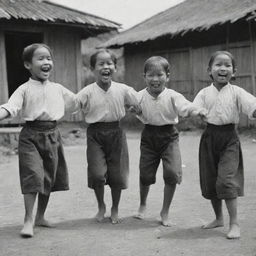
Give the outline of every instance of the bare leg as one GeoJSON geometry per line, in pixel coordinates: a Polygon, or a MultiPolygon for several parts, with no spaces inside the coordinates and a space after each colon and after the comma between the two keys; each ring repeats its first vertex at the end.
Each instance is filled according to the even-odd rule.
{"type": "Polygon", "coordinates": [[[36,197],[36,193],[31,193],[29,194],[24,194],[25,215],[24,221],[24,225],[20,233],[22,237],[28,237],[26,238],[33,237],[33,210],[36,197]]]}
{"type": "Polygon", "coordinates": [[[100,186],[98,186],[94,188],[94,190],[96,197],[98,205],[98,212],[95,217],[99,223],[100,222],[103,221],[106,210],[106,207],[104,201],[104,185],[100,186]]]}
{"type": "Polygon", "coordinates": [[[216,219],[209,223],[202,226],[203,229],[208,229],[220,227],[224,226],[223,216],[222,209],[222,200],[218,199],[212,199],[211,201],[212,207],[213,207],[216,218],[216,219]]]}
{"type": "Polygon", "coordinates": [[[140,183],[140,205],[138,211],[138,213],[133,217],[140,219],[144,219],[146,210],[146,202],[148,194],[150,187],[151,186],[145,186],[140,183]]]}
{"type": "Polygon", "coordinates": [[[112,224],[116,224],[120,222],[120,220],[118,218],[118,208],[121,196],[121,189],[111,188],[112,200],[111,217],[110,216],[112,224]]]}
{"type": "Polygon", "coordinates": [[[240,228],[238,223],[237,214],[237,198],[232,198],[234,199],[227,199],[225,200],[226,204],[230,219],[230,225],[228,235],[227,233],[227,238],[230,239],[236,239],[240,238],[240,228]]]}
{"type": "Polygon", "coordinates": [[[38,205],[37,212],[35,220],[35,226],[48,227],[50,228],[53,227],[55,226],[53,225],[45,219],[44,215],[47,207],[50,195],[46,195],[40,194],[38,196],[38,205]]]}
{"type": "Polygon", "coordinates": [[[167,227],[171,225],[168,218],[169,211],[170,205],[172,201],[176,188],[176,184],[168,185],[170,184],[165,184],[164,191],[164,196],[162,209],[160,213],[162,225],[167,227]]]}

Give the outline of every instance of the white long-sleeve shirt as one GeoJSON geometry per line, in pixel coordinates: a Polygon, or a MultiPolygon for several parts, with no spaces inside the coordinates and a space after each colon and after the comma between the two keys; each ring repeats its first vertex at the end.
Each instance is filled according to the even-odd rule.
{"type": "Polygon", "coordinates": [[[42,121],[52,121],[61,119],[64,115],[66,110],[72,112],[76,111],[78,108],[78,103],[76,99],[75,94],[60,84],[48,81],[48,80],[42,83],[40,81],[34,80],[30,78],[27,82],[18,87],[15,91],[11,96],[7,103],[0,106],[5,109],[10,113],[11,117],[16,117],[20,112],[25,121],[41,120],[42,121]]]}
{"type": "Polygon", "coordinates": [[[138,105],[136,96],[137,92],[130,86],[112,81],[110,86],[107,91],[104,90],[95,83],[90,84],[84,88],[77,94],[77,98],[80,103],[80,106],[84,113],[86,123],[106,122],[110,122],[119,121],[125,116],[125,105],[138,105]]]}
{"type": "Polygon", "coordinates": [[[239,122],[239,113],[241,112],[247,115],[251,119],[253,119],[252,115],[256,107],[256,98],[251,94],[244,90],[244,89],[229,83],[218,91],[216,87],[212,84],[209,86],[201,90],[196,96],[193,103],[196,107],[202,107],[208,110],[206,121],[209,123],[217,125],[223,125],[232,123],[237,125],[239,122]]]}
{"type": "Polygon", "coordinates": [[[140,106],[142,110],[142,114],[137,116],[144,124],[149,124],[158,126],[170,124],[178,124],[178,116],[186,117],[195,109],[190,101],[189,101],[181,94],[169,88],[165,88],[156,98],[149,94],[146,88],[138,92],[138,99],[140,106]]]}

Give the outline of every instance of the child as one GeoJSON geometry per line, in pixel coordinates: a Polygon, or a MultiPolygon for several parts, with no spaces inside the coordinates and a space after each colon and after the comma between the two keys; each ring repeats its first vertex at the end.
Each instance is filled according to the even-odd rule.
{"type": "Polygon", "coordinates": [[[48,79],[53,67],[52,53],[49,47],[43,44],[33,44],[26,47],[23,52],[23,59],[25,68],[31,73],[31,77],[28,81],[17,88],[10,98],[8,102],[0,107],[0,121],[8,116],[15,117],[20,111],[26,122],[19,136],[19,144],[18,148],[19,154],[19,165],[21,189],[24,196],[25,212],[24,225],[20,233],[22,237],[33,237],[33,209],[36,197],[38,194],[38,207],[34,225],[48,227],[52,226],[44,217],[50,194],[52,191],[69,190],[68,177],[68,172],[64,156],[63,148],[60,135],[56,121],[64,116],[65,107],[73,111],[79,106],[76,102],[75,95],[70,91],[59,84],[51,82],[48,79]]]}
{"type": "Polygon", "coordinates": [[[144,78],[147,87],[139,92],[138,96],[142,113],[137,116],[145,125],[144,129],[141,136],[141,143],[140,147],[141,151],[140,162],[140,204],[136,218],[143,219],[145,215],[146,207],[146,202],[150,186],[156,182],[156,174],[161,158],[163,165],[163,176],[165,184],[164,189],[164,196],[162,208],[160,213],[161,219],[162,226],[171,226],[168,219],[169,209],[176,188],[176,184],[180,184],[182,179],[181,159],[179,145],[179,135],[175,126],[178,122],[178,115],[184,116],[200,114],[203,114],[204,110],[199,111],[192,106],[192,103],[185,99],[183,95],[171,89],[166,88],[166,85],[169,80],[170,73],[168,61],[164,58],[159,56],[153,56],[144,62],[144,78]]]}
{"type": "Polygon", "coordinates": [[[206,229],[214,228],[223,226],[222,199],[225,200],[226,206],[230,217],[229,228],[227,235],[227,239],[235,239],[240,237],[240,230],[237,217],[237,197],[244,195],[244,185],[243,162],[239,138],[236,131],[235,126],[239,121],[239,113],[242,112],[246,114],[251,118],[256,118],[256,98],[238,86],[230,84],[230,80],[233,78],[236,71],[236,64],[233,55],[226,51],[217,51],[211,56],[208,67],[208,72],[213,81],[211,85],[201,90],[195,98],[194,101],[195,106],[207,108],[208,112],[206,119],[207,126],[201,138],[199,152],[200,185],[203,197],[210,200],[216,217],[215,220],[203,226],[206,229]]]}
{"type": "Polygon", "coordinates": [[[106,210],[104,199],[104,184],[110,185],[112,196],[111,221],[114,225],[119,222],[118,213],[118,208],[121,195],[121,190],[127,188],[128,174],[128,152],[126,138],[124,133],[120,127],[119,122],[125,115],[125,105],[133,105],[136,109],[136,104],[138,105],[136,98],[136,92],[130,86],[112,81],[112,76],[116,69],[116,58],[113,53],[105,49],[101,49],[92,55],[90,60],[90,64],[96,78],[96,82],[89,85],[84,88],[78,93],[77,97],[80,103],[85,116],[85,120],[89,125],[87,132],[87,149],[88,171],[88,187],[94,189],[98,205],[98,211],[96,218],[99,222],[103,221],[106,210]]]}

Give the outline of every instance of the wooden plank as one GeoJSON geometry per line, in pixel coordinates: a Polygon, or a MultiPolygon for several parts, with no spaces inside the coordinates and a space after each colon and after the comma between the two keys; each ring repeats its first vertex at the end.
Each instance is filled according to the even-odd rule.
{"type": "Polygon", "coordinates": [[[236,74],[236,77],[241,77],[239,78],[246,77],[251,77],[252,75],[251,71],[250,73],[240,73],[236,74]]]}
{"type": "Polygon", "coordinates": [[[0,27],[2,29],[5,31],[23,32],[31,32],[40,33],[44,31],[46,27],[47,26],[41,25],[41,26],[37,24],[38,25],[22,24],[16,24],[14,25],[7,22],[1,22],[0,27]]]}
{"type": "Polygon", "coordinates": [[[158,55],[160,55],[168,53],[170,54],[171,53],[175,53],[188,52],[190,48],[188,47],[184,48],[172,49],[167,49],[154,51],[154,55],[160,54],[158,55]]]}
{"type": "Polygon", "coordinates": [[[55,65],[53,71],[54,77],[54,81],[59,83],[63,85],[75,93],[77,90],[77,71],[76,50],[75,45],[76,39],[74,35],[69,33],[65,30],[57,29],[53,31],[48,31],[48,38],[49,46],[53,49],[54,61],[55,65]]]}
{"type": "Polygon", "coordinates": [[[133,55],[135,54],[129,54],[129,52],[126,56],[125,63],[125,69],[130,71],[126,72],[125,73],[125,81],[123,81],[137,90],[138,91],[146,87],[145,86],[143,75],[143,68],[145,60],[151,56],[149,52],[140,52],[140,53],[133,55]]]}
{"type": "Polygon", "coordinates": [[[189,57],[190,73],[190,81],[191,79],[190,94],[191,96],[194,95],[195,91],[195,86],[196,82],[195,75],[195,69],[193,63],[193,51],[191,47],[189,49],[189,57]]]}
{"type": "Polygon", "coordinates": [[[255,61],[253,56],[255,55],[255,51],[253,41],[254,40],[251,26],[251,19],[248,23],[249,27],[250,43],[250,51],[251,55],[250,58],[251,72],[252,88],[252,94],[254,95],[256,94],[256,90],[255,75],[255,61]]]}
{"type": "Polygon", "coordinates": [[[229,42],[229,47],[233,48],[237,48],[250,47],[250,41],[241,41],[239,42],[229,42]]]}
{"type": "Polygon", "coordinates": [[[0,57],[1,55],[0,62],[0,79],[1,83],[0,85],[1,89],[0,98],[0,104],[7,102],[9,95],[8,89],[7,74],[6,56],[5,45],[4,31],[2,30],[0,30],[0,57]]]}
{"type": "Polygon", "coordinates": [[[227,22],[226,27],[226,48],[228,51],[230,44],[229,45],[230,32],[230,26],[229,22],[227,22]]]}
{"type": "Polygon", "coordinates": [[[83,87],[82,82],[82,65],[82,61],[81,44],[81,40],[80,36],[77,36],[77,38],[75,42],[75,47],[76,65],[76,78],[77,82],[76,83],[76,87],[75,91],[76,93],[80,91],[83,87]]]}
{"type": "MultiPolygon", "coordinates": [[[[73,92],[76,93],[81,86],[81,82],[77,76],[79,72],[83,72],[81,66],[78,67],[78,63],[80,62],[79,57],[81,60],[81,52],[78,56],[78,49],[77,44],[80,43],[79,37],[69,31],[67,31],[64,29],[57,29],[53,31],[51,30],[46,30],[45,37],[45,42],[51,47],[53,51],[54,61],[55,66],[54,67],[51,78],[53,81],[61,84],[73,92]]],[[[68,112],[62,120],[67,121],[82,121],[82,115],[80,114],[73,115],[68,112]]]]}

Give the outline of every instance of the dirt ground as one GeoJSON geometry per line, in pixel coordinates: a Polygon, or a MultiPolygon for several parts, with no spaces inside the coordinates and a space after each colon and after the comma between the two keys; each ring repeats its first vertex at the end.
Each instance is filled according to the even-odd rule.
{"type": "Polygon", "coordinates": [[[18,173],[18,164],[17,155],[0,150],[0,256],[7,256],[131,256],[151,256],[155,255],[164,256],[217,256],[256,256],[256,178],[255,171],[256,161],[255,157],[256,149],[256,144],[253,136],[241,134],[241,138],[245,167],[245,197],[239,199],[239,216],[241,228],[241,240],[227,240],[225,237],[228,227],[227,211],[224,207],[225,227],[212,230],[200,230],[201,225],[213,219],[214,215],[208,201],[202,198],[199,187],[198,166],[198,147],[201,131],[180,132],[180,142],[183,164],[183,182],[177,188],[171,208],[170,215],[173,225],[167,228],[159,225],[158,218],[162,203],[163,191],[162,166],[158,169],[157,183],[151,188],[148,199],[148,212],[145,220],[138,220],[131,217],[136,213],[139,203],[138,169],[139,155],[139,140],[141,135],[137,132],[127,131],[128,144],[130,155],[130,184],[128,189],[123,192],[120,204],[120,214],[123,222],[115,226],[111,224],[108,217],[111,203],[110,190],[106,187],[107,216],[103,223],[97,223],[93,218],[97,210],[97,206],[93,191],[87,188],[85,148],[85,134],[83,129],[72,129],[67,133],[63,135],[65,143],[65,153],[70,172],[70,191],[52,193],[46,215],[47,218],[56,224],[56,228],[51,229],[41,228],[36,228],[34,237],[30,239],[23,239],[19,235],[23,220],[23,198],[20,192],[18,173]]]}

